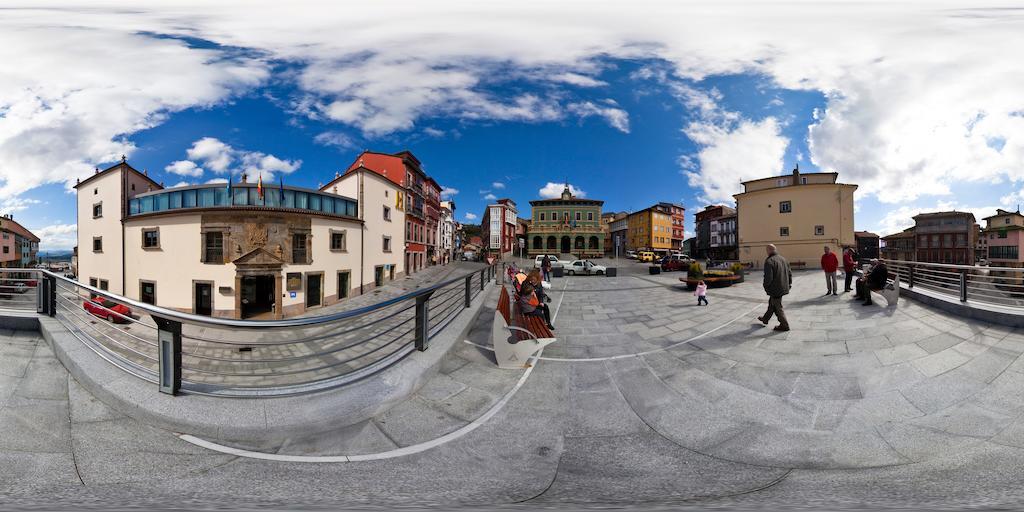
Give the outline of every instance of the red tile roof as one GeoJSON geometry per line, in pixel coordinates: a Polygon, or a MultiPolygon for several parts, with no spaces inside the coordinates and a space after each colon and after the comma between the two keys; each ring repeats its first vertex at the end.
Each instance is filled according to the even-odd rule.
{"type": "Polygon", "coordinates": [[[346,171],[346,173],[358,168],[360,165],[385,177],[394,183],[400,186],[404,186],[405,176],[405,165],[402,158],[396,156],[366,151],[359,155],[346,171]]]}

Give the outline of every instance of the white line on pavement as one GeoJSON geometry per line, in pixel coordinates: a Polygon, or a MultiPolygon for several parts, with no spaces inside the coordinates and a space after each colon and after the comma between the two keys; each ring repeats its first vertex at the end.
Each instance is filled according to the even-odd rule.
{"type": "MultiPolygon", "coordinates": [[[[713,333],[747,316],[762,305],[758,304],[729,321],[715,328],[682,341],[660,348],[642,352],[610,356],[589,358],[538,357],[538,359],[546,361],[569,362],[596,362],[632,358],[669,350],[680,345],[686,344],[713,333]]],[[[464,343],[470,344],[486,350],[493,351],[493,348],[478,344],[465,338],[464,343]]]]}
{"type": "MultiPolygon", "coordinates": [[[[532,358],[531,362],[513,388],[485,413],[470,423],[454,431],[429,441],[392,450],[373,454],[318,456],[290,455],[252,451],[222,445],[187,434],[180,434],[179,439],[210,450],[240,457],[280,462],[315,463],[338,463],[382,460],[400,457],[418,453],[437,447],[459,438],[475,430],[499,412],[527,381],[543,351],[542,347],[532,358]]],[[[552,321],[556,317],[562,301],[560,297],[552,321]]],[[[569,284],[567,279],[564,289],[569,284]]]]}
{"type": "Polygon", "coordinates": [[[485,413],[470,423],[454,431],[429,441],[379,453],[370,454],[323,456],[288,455],[253,451],[230,447],[185,434],[178,435],[180,439],[201,447],[218,452],[241,457],[280,462],[313,463],[337,463],[369,461],[390,459],[420,453],[445,444],[461,437],[477,429],[500,411],[525,383],[535,367],[537,360],[543,351],[543,347],[532,360],[530,365],[524,372],[513,388],[485,413]]]}

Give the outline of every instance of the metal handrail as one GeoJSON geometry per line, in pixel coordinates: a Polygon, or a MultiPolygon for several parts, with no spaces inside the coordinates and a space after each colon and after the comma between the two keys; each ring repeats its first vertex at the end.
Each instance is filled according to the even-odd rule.
{"type": "Polygon", "coordinates": [[[221,396],[286,396],[334,388],[383,370],[416,350],[426,350],[430,339],[442,331],[494,278],[500,278],[496,263],[452,278],[441,277],[444,281],[367,306],[336,313],[283,320],[234,320],[196,315],[136,301],[43,269],[0,269],[9,273],[22,272],[35,276],[34,296],[18,302],[31,305],[39,313],[56,317],[86,346],[122,370],[150,382],[156,382],[162,392],[177,394],[181,388],[191,393],[221,396]],[[81,305],[96,296],[134,308],[131,318],[111,310],[111,315],[130,324],[98,324],[81,305]],[[239,339],[227,334],[224,340],[181,331],[183,325],[244,331],[251,339],[239,339]],[[305,327],[302,336],[279,341],[261,340],[254,330],[287,330],[305,327]],[[225,357],[221,350],[249,346],[255,358],[225,357]],[[205,379],[203,375],[235,378],[233,382],[205,379]],[[128,332],[135,325],[146,326],[146,330],[128,332]],[[336,367],[345,371],[322,373],[336,367]],[[139,320],[148,314],[152,321],[139,320]],[[365,329],[365,335],[352,334],[365,329]],[[337,359],[323,359],[337,354],[337,359]]]}
{"type": "Polygon", "coordinates": [[[43,269],[34,269],[44,274],[93,293],[165,318],[185,323],[221,327],[232,327],[244,329],[259,329],[309,326],[357,317],[394,304],[430,294],[443,287],[465,279],[465,275],[374,304],[360,308],[325,315],[277,320],[243,320],[212,317],[182,312],[130,299],[65,277],[43,269]]]}
{"type": "Polygon", "coordinates": [[[1024,308],[1024,268],[1014,267],[995,267],[918,262],[898,260],[886,261],[892,272],[896,273],[908,288],[920,287],[944,295],[957,297],[960,302],[973,302],[1004,306],[1024,308]]]}

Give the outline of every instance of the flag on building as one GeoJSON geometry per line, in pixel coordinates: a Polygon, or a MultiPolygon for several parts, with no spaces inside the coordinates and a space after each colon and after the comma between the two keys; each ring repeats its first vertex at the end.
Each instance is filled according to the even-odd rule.
{"type": "Polygon", "coordinates": [[[285,197],[283,182],[283,174],[279,179],[279,201],[282,206],[284,205],[284,201],[285,197]]]}
{"type": "Polygon", "coordinates": [[[226,184],[227,204],[229,205],[233,205],[233,199],[232,180],[232,176],[229,172],[229,177],[226,184]]]}
{"type": "Polygon", "coordinates": [[[258,196],[260,199],[264,199],[264,192],[262,184],[262,174],[260,174],[258,178],[257,188],[257,192],[258,196]]]}

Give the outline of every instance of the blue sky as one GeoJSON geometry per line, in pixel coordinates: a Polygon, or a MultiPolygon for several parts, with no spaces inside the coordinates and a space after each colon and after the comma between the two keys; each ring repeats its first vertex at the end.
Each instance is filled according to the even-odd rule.
{"type": "Polygon", "coordinates": [[[66,9],[11,9],[0,23],[0,208],[43,236],[42,248],[63,249],[74,244],[75,211],[69,185],[127,154],[131,163],[167,185],[222,180],[245,170],[293,185],[315,187],[349,165],[363,148],[387,152],[411,149],[456,202],[458,220],[471,223],[493,196],[513,198],[523,210],[544,191],[559,191],[565,179],[588,197],[605,200],[605,211],[638,210],[660,200],[681,203],[688,209],[687,231],[693,231],[692,214],[710,203],[730,203],[740,181],[800,169],[838,171],[842,182],[858,183],[856,228],[886,233],[906,227],[917,211],[959,208],[983,215],[1024,202],[1024,102],[1014,84],[1024,83],[1024,64],[1009,50],[1024,31],[1014,12],[923,4],[891,5],[726,3],[713,7],[655,5],[623,11],[612,4],[530,2],[477,9],[463,2],[442,2],[429,7],[400,0],[335,12],[301,4],[290,10],[276,4],[199,4],[154,2],[143,9],[124,10],[119,2],[96,2],[66,9]]]}

